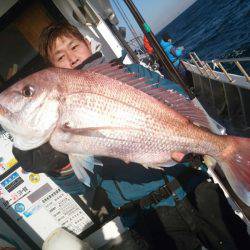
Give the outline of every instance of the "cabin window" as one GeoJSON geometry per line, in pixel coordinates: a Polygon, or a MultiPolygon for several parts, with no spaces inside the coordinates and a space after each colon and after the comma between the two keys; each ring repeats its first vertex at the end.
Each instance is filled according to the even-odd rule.
{"type": "Polygon", "coordinates": [[[1,64],[0,71],[1,77],[3,80],[7,80],[20,70],[30,61],[37,55],[37,52],[31,44],[27,41],[23,35],[13,23],[6,28],[2,31],[0,33],[1,46],[0,47],[0,66],[1,64]]]}
{"type": "Polygon", "coordinates": [[[51,1],[34,0],[34,1],[23,0],[17,1],[14,0],[10,1],[0,1],[0,39],[1,43],[0,50],[0,85],[4,84],[17,75],[22,77],[40,69],[46,66],[38,52],[39,37],[42,29],[55,21],[59,17],[53,11],[55,10],[48,5],[48,2],[53,2],[51,1]]]}

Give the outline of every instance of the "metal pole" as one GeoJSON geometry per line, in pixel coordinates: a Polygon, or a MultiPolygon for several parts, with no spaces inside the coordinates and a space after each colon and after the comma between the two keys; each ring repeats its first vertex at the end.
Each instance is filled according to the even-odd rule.
{"type": "Polygon", "coordinates": [[[189,55],[191,59],[191,60],[197,68],[201,74],[203,77],[204,75],[202,71],[201,68],[196,61],[191,53],[189,55]]]}
{"type": "Polygon", "coordinates": [[[247,73],[239,62],[240,61],[235,61],[235,63],[239,69],[243,74],[245,76],[247,81],[250,82],[250,78],[247,73]]]}
{"type": "Polygon", "coordinates": [[[150,26],[147,24],[141,15],[132,1],[133,0],[124,0],[125,4],[127,5],[137,22],[143,32],[148,39],[150,41],[155,53],[159,59],[162,64],[162,66],[166,69],[170,76],[171,80],[175,82],[180,84],[187,92],[190,96],[191,95],[189,90],[187,88],[181,76],[170,61],[162,48],[156,39],[156,38],[151,30],[150,26]]]}
{"type": "Polygon", "coordinates": [[[126,14],[122,8],[118,0],[113,0],[113,2],[116,6],[122,16],[124,20],[128,26],[135,39],[136,42],[138,43],[139,47],[143,47],[143,43],[137,38],[139,37],[137,33],[131,24],[127,16],[126,15],[126,14]]]}
{"type": "Polygon", "coordinates": [[[121,35],[119,31],[117,30],[116,26],[111,23],[109,19],[105,19],[105,22],[108,26],[113,32],[122,44],[129,54],[135,63],[139,63],[139,60],[135,53],[132,50],[125,40],[121,35]]]}
{"type": "Polygon", "coordinates": [[[217,79],[219,79],[219,77],[211,68],[208,63],[205,63],[207,67],[213,76],[217,79]]]}
{"type": "Polygon", "coordinates": [[[215,63],[217,64],[227,78],[230,82],[233,82],[233,80],[226,70],[222,65],[220,62],[215,63]]]}
{"type": "Polygon", "coordinates": [[[72,8],[76,15],[79,19],[82,24],[85,25],[86,25],[86,19],[85,17],[79,9],[78,7],[73,0],[67,0],[68,3],[72,8]]]}
{"type": "Polygon", "coordinates": [[[205,67],[204,68],[204,63],[203,63],[195,52],[192,53],[194,57],[195,57],[199,64],[201,69],[203,69],[205,73],[204,76],[207,75],[209,78],[209,75],[205,67]]]}

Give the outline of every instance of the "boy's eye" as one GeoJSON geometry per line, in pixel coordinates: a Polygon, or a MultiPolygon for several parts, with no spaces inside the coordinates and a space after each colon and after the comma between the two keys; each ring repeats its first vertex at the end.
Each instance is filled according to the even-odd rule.
{"type": "Polygon", "coordinates": [[[74,45],[74,47],[73,45],[71,49],[74,50],[78,47],[78,45],[74,45]]]}
{"type": "Polygon", "coordinates": [[[56,60],[59,61],[63,60],[64,56],[63,54],[62,56],[61,56],[56,60]]]}

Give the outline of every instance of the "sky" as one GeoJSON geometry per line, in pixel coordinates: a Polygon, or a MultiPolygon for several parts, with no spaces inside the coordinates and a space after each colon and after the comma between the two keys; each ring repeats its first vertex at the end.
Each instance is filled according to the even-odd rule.
{"type": "MultiPolygon", "coordinates": [[[[179,15],[186,9],[193,4],[197,0],[133,0],[133,2],[140,12],[145,20],[150,26],[153,32],[156,33],[158,32],[179,15]]],[[[122,6],[128,17],[132,23],[133,26],[140,34],[139,29],[123,0],[110,0],[111,3],[116,13],[118,18],[120,21],[119,26],[126,26],[123,21],[120,14],[115,5],[114,2],[118,2],[122,6]]]]}

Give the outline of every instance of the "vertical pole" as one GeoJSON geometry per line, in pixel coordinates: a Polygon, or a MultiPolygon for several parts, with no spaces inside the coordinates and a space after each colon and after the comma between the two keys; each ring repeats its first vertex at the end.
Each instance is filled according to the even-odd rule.
{"type": "Polygon", "coordinates": [[[250,78],[247,73],[239,62],[240,61],[235,61],[235,63],[241,72],[242,72],[246,79],[246,81],[250,82],[250,78]]]}
{"type": "Polygon", "coordinates": [[[217,79],[219,79],[219,77],[211,68],[207,62],[206,65],[209,70],[213,76],[217,79]]]}
{"type": "Polygon", "coordinates": [[[233,80],[226,70],[219,61],[218,63],[217,61],[217,64],[227,78],[230,82],[233,82],[233,80]]]}

